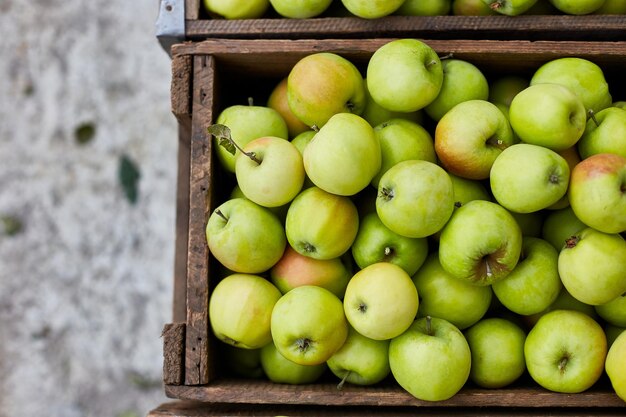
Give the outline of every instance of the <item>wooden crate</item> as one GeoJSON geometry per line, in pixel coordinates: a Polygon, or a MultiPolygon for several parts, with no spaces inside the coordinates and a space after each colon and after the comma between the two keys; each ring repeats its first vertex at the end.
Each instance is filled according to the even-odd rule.
{"type": "Polygon", "coordinates": [[[259,19],[237,20],[211,19],[204,9],[201,0],[185,0],[185,40],[200,40],[208,38],[281,38],[285,39],[403,37],[417,37],[433,39],[479,39],[560,40],[607,41],[626,40],[626,15],[589,15],[583,16],[561,15],[522,15],[513,17],[505,16],[447,16],[417,17],[391,16],[370,20],[354,17],[331,17],[326,13],[318,17],[307,19],[284,19],[271,12],[259,19]]]}
{"type": "MultiPolygon", "coordinates": [[[[353,407],[412,407],[480,410],[486,407],[506,407],[512,411],[546,407],[557,409],[593,409],[592,414],[618,409],[622,415],[626,413],[626,403],[615,395],[606,376],[590,390],[576,395],[553,393],[539,387],[527,377],[507,388],[495,390],[480,389],[469,384],[451,399],[434,403],[418,400],[399,387],[392,378],[372,387],[345,386],[339,392],[335,380],[327,379],[315,384],[300,386],[275,384],[268,381],[230,378],[221,371],[216,339],[210,332],[208,318],[208,299],[216,280],[211,278],[211,270],[216,266],[206,243],[205,226],[210,213],[230,190],[231,183],[218,167],[207,128],[216,118],[220,110],[231,104],[245,103],[248,96],[263,98],[299,59],[314,52],[325,51],[335,52],[349,59],[363,70],[373,52],[391,39],[357,40],[209,40],[197,43],[184,43],[173,46],[172,77],[172,108],[180,125],[179,183],[176,259],[176,281],[174,299],[174,320],[163,329],[165,393],[171,398],[209,403],[236,404],[353,407]]],[[[623,100],[626,91],[622,75],[626,66],[626,42],[424,40],[441,55],[449,55],[475,63],[488,77],[511,72],[528,76],[543,63],[559,57],[576,56],[592,60],[604,69],[615,100],[623,100]]]]}

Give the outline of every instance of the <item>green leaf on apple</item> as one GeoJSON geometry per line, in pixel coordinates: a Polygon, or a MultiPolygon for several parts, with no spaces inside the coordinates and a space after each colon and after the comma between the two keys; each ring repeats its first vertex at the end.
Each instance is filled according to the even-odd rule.
{"type": "Polygon", "coordinates": [[[225,148],[230,154],[235,155],[236,151],[236,146],[233,140],[232,140],[230,128],[228,126],[221,124],[214,124],[206,128],[209,134],[215,137],[219,140],[219,145],[225,148]]]}

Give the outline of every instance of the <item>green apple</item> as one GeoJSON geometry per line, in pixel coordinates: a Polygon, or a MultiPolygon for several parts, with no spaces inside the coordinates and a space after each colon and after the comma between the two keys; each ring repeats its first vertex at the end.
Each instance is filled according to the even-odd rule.
{"type": "Polygon", "coordinates": [[[587,121],[585,132],[577,144],[577,148],[582,158],[584,159],[592,155],[602,153],[614,153],[626,158],[626,109],[615,107],[608,107],[595,114],[594,118],[587,121]]]}
{"type": "Polygon", "coordinates": [[[570,186],[568,192],[568,197],[572,208],[577,217],[585,224],[606,233],[620,233],[626,231],[626,157],[608,153],[603,153],[590,156],[579,163],[571,173],[570,186]]]}
{"type": "Polygon", "coordinates": [[[436,163],[436,157],[433,140],[429,132],[420,125],[411,121],[403,119],[391,119],[374,127],[374,132],[379,142],[381,150],[381,166],[379,171],[372,179],[371,184],[377,188],[381,177],[386,172],[393,166],[399,162],[412,159],[423,160],[436,163]]]}
{"type": "Polygon", "coordinates": [[[379,172],[381,165],[381,147],[372,127],[366,120],[357,115],[349,113],[339,113],[332,116],[313,138],[303,151],[303,158],[305,171],[311,181],[320,188],[330,193],[346,196],[354,195],[370,184],[375,175],[379,172]]]}
{"type": "Polygon", "coordinates": [[[560,11],[566,14],[573,15],[584,15],[592,13],[599,9],[605,2],[605,0],[549,0],[551,4],[555,7],[560,11]]]}
{"type": "Polygon", "coordinates": [[[493,10],[500,14],[511,16],[516,16],[524,13],[530,9],[538,0],[482,0],[487,5],[493,10]]]}
{"type": "Polygon", "coordinates": [[[351,326],[362,335],[375,340],[383,340],[390,339],[402,333],[409,327],[416,317],[419,302],[417,291],[409,275],[399,266],[386,262],[380,262],[368,266],[360,270],[352,277],[347,286],[343,302],[345,315],[351,326]]]}
{"type": "MultiPolygon", "coordinates": [[[[573,146],[557,152],[557,153],[564,158],[567,162],[571,173],[576,165],[581,161],[581,159],[578,153],[577,146],[573,146]]],[[[558,210],[569,206],[569,199],[566,193],[561,199],[552,205],[546,208],[549,210],[558,210]]]]}
{"type": "Polygon", "coordinates": [[[473,200],[457,209],[443,229],[440,237],[439,252],[439,259],[443,268],[454,277],[476,285],[490,285],[506,277],[517,265],[521,253],[522,243],[522,233],[520,227],[510,213],[503,207],[495,203],[482,200],[473,200]]]}
{"type": "Polygon", "coordinates": [[[203,4],[206,10],[211,14],[215,14],[226,19],[252,19],[259,18],[264,15],[270,5],[269,0],[203,0],[203,4]]]}
{"type": "Polygon", "coordinates": [[[261,276],[236,273],[223,278],[216,286],[211,294],[209,301],[209,319],[211,328],[215,336],[223,342],[239,348],[252,349],[260,348],[271,342],[272,338],[270,330],[270,323],[273,309],[281,296],[280,291],[271,283],[261,276]]]}
{"type": "Polygon", "coordinates": [[[286,245],[285,231],[278,217],[266,208],[244,198],[237,198],[225,201],[213,211],[209,217],[206,228],[206,235],[207,243],[211,253],[222,265],[233,271],[245,273],[260,273],[268,270],[279,260],[282,255],[286,245]]]}
{"type": "Polygon", "coordinates": [[[455,206],[457,208],[473,200],[483,200],[490,201],[491,199],[491,195],[481,181],[467,179],[453,174],[449,174],[453,187],[455,206]]]}
{"type": "Polygon", "coordinates": [[[542,225],[541,237],[550,243],[559,251],[565,246],[566,239],[577,233],[581,230],[588,227],[578,219],[574,213],[571,207],[567,207],[559,210],[552,211],[546,215],[542,225]]]}
{"type": "Polygon", "coordinates": [[[312,140],[314,136],[318,133],[312,130],[308,130],[300,133],[293,138],[291,142],[299,151],[302,156],[305,149],[312,140]]]}
{"type": "Polygon", "coordinates": [[[598,381],[602,375],[607,351],[607,343],[603,329],[598,323],[585,314],[572,310],[556,310],[542,316],[526,337],[524,352],[528,372],[534,381],[547,390],[564,393],[577,393],[585,391],[598,381]]]}
{"type": "Polygon", "coordinates": [[[275,86],[268,97],[267,106],[277,111],[281,115],[287,126],[289,138],[294,138],[301,133],[302,133],[311,129],[296,117],[291,110],[289,106],[287,94],[287,77],[285,77],[275,86]]]}
{"type": "Polygon", "coordinates": [[[563,85],[571,89],[582,101],[587,112],[591,111],[597,113],[612,104],[612,98],[609,90],[609,86],[602,70],[597,64],[587,59],[576,57],[565,57],[555,59],[547,62],[537,69],[531,78],[530,85],[542,83],[554,83],[563,85]]]}
{"type": "Polygon", "coordinates": [[[624,359],[626,356],[626,332],[622,332],[615,340],[611,346],[606,357],[605,364],[605,369],[615,392],[622,400],[626,401],[626,362],[624,359]]]}
{"type": "Polygon", "coordinates": [[[237,156],[236,160],[235,171],[237,182],[243,194],[253,202],[266,207],[278,207],[287,204],[300,193],[305,179],[305,173],[302,155],[292,143],[282,138],[267,136],[255,139],[248,143],[237,156]]]}
{"type": "Polygon", "coordinates": [[[514,75],[502,75],[489,83],[489,95],[488,100],[495,104],[500,103],[509,107],[514,97],[520,92],[529,86],[529,80],[525,77],[514,75]]]}
{"type": "Polygon", "coordinates": [[[282,296],[276,303],[271,315],[271,335],[278,351],[287,359],[300,365],[318,365],[326,362],[345,342],[348,332],[348,324],[345,317],[341,300],[329,291],[317,286],[302,286],[293,289],[282,296]]]}
{"type": "Polygon", "coordinates": [[[287,92],[288,103],[291,110],[300,120],[308,126],[316,126],[320,128],[335,114],[344,112],[358,114],[362,113],[366,100],[365,85],[361,74],[354,64],[347,59],[337,54],[325,52],[311,54],[299,60],[292,68],[288,75],[287,92]]]}
{"type": "Polygon", "coordinates": [[[437,232],[446,224],[454,209],[454,199],[452,183],[447,173],[439,166],[431,162],[420,160],[407,160],[396,164],[383,175],[379,181],[378,194],[376,201],[376,209],[379,217],[383,224],[396,233],[407,237],[420,238],[428,236],[437,232]]]}
{"type": "Polygon", "coordinates": [[[368,121],[372,127],[377,126],[392,119],[405,119],[413,122],[419,124],[423,121],[423,115],[421,111],[407,112],[398,112],[389,110],[381,106],[372,99],[367,88],[367,82],[365,82],[366,89],[366,96],[367,98],[365,107],[361,115],[364,119],[368,121]]]}
{"type": "Polygon", "coordinates": [[[376,340],[365,337],[350,327],[346,341],[340,349],[332,356],[328,359],[327,363],[328,367],[334,375],[341,379],[341,385],[345,382],[357,385],[373,385],[383,380],[390,372],[388,349],[389,347],[389,340],[376,340]]]}
{"type": "Polygon", "coordinates": [[[230,344],[222,342],[218,344],[219,355],[223,360],[224,365],[228,372],[236,376],[256,379],[261,378],[265,375],[261,364],[260,353],[262,348],[250,349],[236,347],[230,344]]]}
{"type": "Polygon", "coordinates": [[[435,252],[430,254],[422,266],[412,278],[420,299],[418,313],[420,317],[430,316],[444,319],[451,323],[461,330],[467,328],[480,320],[486,313],[490,306],[492,298],[492,289],[488,286],[477,286],[457,279],[443,269],[439,261],[438,254],[435,252]]]}
{"type": "Polygon", "coordinates": [[[583,134],[585,129],[587,116],[583,103],[577,95],[569,88],[560,84],[546,82],[531,85],[516,95],[512,101],[509,110],[509,115],[511,126],[520,139],[527,143],[541,146],[558,151],[574,146],[583,134]]]}
{"type": "Polygon", "coordinates": [[[481,387],[490,389],[508,386],[517,380],[526,370],[524,354],[524,347],[526,334],[519,326],[508,320],[500,318],[487,318],[481,320],[466,331],[465,336],[471,351],[471,361],[470,380],[481,387]]]}
{"type": "Polygon", "coordinates": [[[465,178],[478,180],[487,179],[492,165],[499,154],[506,148],[514,143],[514,137],[509,123],[505,115],[500,111],[496,105],[484,100],[469,100],[456,105],[443,116],[436,125],[434,142],[436,152],[441,164],[448,172],[465,178]]]}
{"type": "Polygon", "coordinates": [[[352,275],[352,273],[341,259],[337,258],[322,260],[302,255],[289,246],[287,246],[282,257],[270,270],[270,277],[273,284],[284,294],[296,287],[307,285],[314,285],[322,287],[330,291],[339,298],[342,299],[348,282],[352,275]]]}
{"type": "Polygon", "coordinates": [[[285,230],[287,239],[291,247],[300,254],[318,259],[330,259],[337,258],[350,249],[358,231],[359,221],[357,209],[350,198],[329,193],[317,187],[310,187],[303,191],[294,199],[289,207],[285,222],[285,230]]]}
{"type": "MultiPolygon", "coordinates": [[[[241,148],[254,139],[265,136],[273,136],[288,139],[288,129],[285,121],[277,111],[269,107],[252,105],[233,105],[226,108],[220,112],[216,120],[216,124],[227,126],[230,131],[230,135],[233,141],[241,148]]],[[[234,173],[236,156],[241,152],[237,148],[234,155],[228,149],[219,145],[220,141],[219,137],[214,137],[214,148],[222,167],[228,171],[234,173]]]]}
{"type": "MultiPolygon", "coordinates": [[[[289,204],[286,204],[281,206],[275,207],[267,207],[272,213],[276,215],[282,224],[284,222],[289,204]]],[[[244,194],[238,184],[235,184],[232,189],[228,199],[243,198],[248,199],[244,194]]]]}
{"type": "Polygon", "coordinates": [[[359,230],[351,248],[351,253],[358,267],[362,269],[372,264],[380,262],[388,262],[400,266],[407,274],[412,275],[418,270],[425,260],[428,253],[428,242],[426,238],[412,238],[400,235],[386,227],[375,212],[371,212],[360,219],[359,230]]]}
{"type": "Polygon", "coordinates": [[[551,244],[544,240],[532,237],[523,237],[522,255],[517,265],[506,278],[493,284],[492,288],[495,295],[505,307],[516,314],[529,315],[538,313],[549,307],[559,295],[562,285],[558,272],[558,252],[551,244]]]}
{"type": "Polygon", "coordinates": [[[391,340],[389,348],[389,358],[391,371],[395,379],[401,387],[418,399],[428,401],[439,401],[446,400],[454,396],[464,385],[468,380],[471,364],[471,353],[467,341],[461,331],[446,320],[428,316],[417,320],[402,334],[391,340]]]}
{"type": "Polygon", "coordinates": [[[489,96],[489,87],[488,82],[481,70],[470,62],[458,59],[444,59],[442,63],[444,76],[442,85],[438,95],[424,110],[434,121],[439,121],[443,115],[456,105],[462,102],[470,100],[487,100],[489,96]]]}
{"type": "Polygon", "coordinates": [[[542,312],[526,316],[521,316],[522,320],[529,329],[532,328],[541,317],[549,312],[556,310],[573,310],[578,311],[587,315],[595,320],[598,318],[594,306],[584,303],[575,298],[569,293],[565,287],[562,287],[560,292],[555,301],[547,308],[542,312]]]}
{"type": "Polygon", "coordinates": [[[592,305],[598,305],[607,303],[626,292],[626,242],[620,234],[609,234],[590,228],[586,228],[566,240],[565,246],[559,254],[558,263],[559,274],[565,287],[571,295],[584,303],[592,305]]]}
{"type": "Polygon", "coordinates": [[[277,383],[297,385],[298,384],[309,384],[315,382],[323,375],[327,368],[326,362],[314,365],[304,365],[296,363],[287,359],[279,352],[274,343],[269,343],[260,349],[260,361],[263,371],[270,381],[277,383]]]}
{"type": "Polygon", "coordinates": [[[481,0],[453,0],[451,8],[452,8],[452,14],[456,16],[481,16],[498,15],[498,13],[481,0]]]}
{"type": "Polygon", "coordinates": [[[601,7],[595,10],[592,14],[613,14],[617,15],[626,14],[626,3],[622,0],[606,0],[601,7]]]}
{"type": "Polygon", "coordinates": [[[378,48],[371,57],[368,63],[366,80],[368,89],[372,98],[381,106],[391,111],[409,112],[416,111],[425,107],[433,101],[439,93],[443,82],[443,71],[440,59],[434,49],[424,42],[417,39],[397,39],[389,42],[378,48]]]}
{"type": "Polygon", "coordinates": [[[489,178],[492,193],[499,204],[512,211],[520,213],[532,213],[548,207],[560,200],[566,193],[568,189],[570,170],[566,160],[554,151],[546,147],[525,143],[519,143],[504,149],[495,160],[491,169],[489,178]]]}
{"type": "Polygon", "coordinates": [[[626,293],[624,293],[607,303],[595,306],[595,309],[598,315],[608,323],[620,327],[626,327],[626,293]]]}
{"type": "Polygon", "coordinates": [[[356,16],[366,19],[377,19],[394,13],[402,4],[405,0],[341,0],[342,3],[347,10],[356,16]]]}
{"type": "Polygon", "coordinates": [[[544,215],[544,211],[538,211],[527,213],[521,213],[510,211],[510,212],[515,219],[519,226],[522,231],[523,236],[541,237],[541,233],[544,215]]]}
{"type": "Polygon", "coordinates": [[[315,17],[321,14],[329,7],[333,0],[269,0],[272,6],[277,13],[283,17],[288,18],[303,19],[315,17]]]}
{"type": "Polygon", "coordinates": [[[451,0],[406,0],[394,14],[406,16],[444,16],[449,14],[451,9],[451,0]]]}

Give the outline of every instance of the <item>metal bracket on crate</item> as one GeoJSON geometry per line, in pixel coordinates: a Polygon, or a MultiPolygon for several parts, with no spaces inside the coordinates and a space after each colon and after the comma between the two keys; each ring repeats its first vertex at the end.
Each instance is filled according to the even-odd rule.
{"type": "Polygon", "coordinates": [[[171,56],[170,48],[173,44],[184,40],[185,34],[185,0],[160,0],[160,4],[159,11],[156,23],[156,36],[163,49],[171,56]]]}

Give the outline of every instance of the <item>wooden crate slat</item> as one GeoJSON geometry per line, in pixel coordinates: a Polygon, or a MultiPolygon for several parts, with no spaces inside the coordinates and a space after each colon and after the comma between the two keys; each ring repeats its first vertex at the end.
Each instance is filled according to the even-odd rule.
{"type": "Polygon", "coordinates": [[[172,323],[165,325],[162,333],[164,350],[163,380],[165,384],[174,385],[181,385],[184,381],[184,351],[185,323],[172,323]]]}

